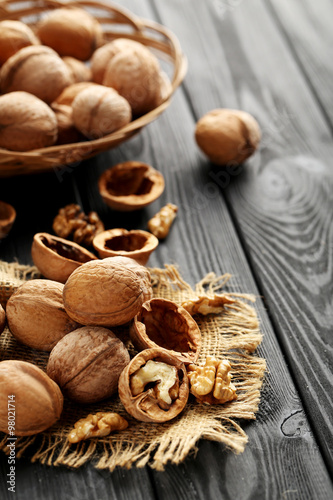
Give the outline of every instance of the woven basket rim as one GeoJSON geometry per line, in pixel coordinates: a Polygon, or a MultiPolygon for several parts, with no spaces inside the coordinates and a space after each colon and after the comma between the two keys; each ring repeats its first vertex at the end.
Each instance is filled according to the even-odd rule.
{"type": "Polygon", "coordinates": [[[68,2],[57,0],[6,0],[0,7],[0,21],[7,20],[20,20],[28,18],[37,18],[44,13],[60,7],[78,7],[86,9],[101,23],[105,38],[105,43],[119,37],[132,39],[140,42],[152,49],[157,57],[172,65],[173,74],[170,80],[170,91],[161,104],[147,113],[133,120],[125,126],[112,133],[100,138],[86,141],[61,145],[56,145],[29,151],[19,152],[0,148],[0,178],[17,175],[36,173],[58,168],[88,159],[102,152],[117,146],[139,132],[144,127],[157,118],[169,105],[175,91],[184,79],[187,69],[187,60],[181,49],[179,41],[172,31],[157,22],[141,18],[127,9],[115,3],[101,0],[80,0],[68,2]],[[109,31],[104,28],[117,25],[118,30],[109,31]],[[122,32],[118,29],[124,26],[129,27],[131,31],[122,32]],[[100,11],[99,15],[93,14],[92,9],[100,11]]]}

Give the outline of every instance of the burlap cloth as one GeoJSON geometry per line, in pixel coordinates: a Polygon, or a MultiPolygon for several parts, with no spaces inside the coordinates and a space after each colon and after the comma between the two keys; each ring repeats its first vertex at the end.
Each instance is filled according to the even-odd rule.
{"type": "MultiPolygon", "coordinates": [[[[194,454],[197,450],[196,443],[202,438],[220,442],[237,453],[243,452],[247,441],[247,435],[235,419],[255,419],[260,397],[260,391],[266,366],[265,361],[253,353],[262,339],[255,310],[251,304],[256,299],[250,294],[227,293],[228,297],[235,300],[219,315],[195,316],[202,334],[202,347],[199,362],[204,361],[208,354],[221,358],[226,357],[232,365],[233,382],[237,389],[238,399],[223,405],[199,405],[191,396],[182,414],[168,423],[162,424],[142,423],[127,415],[117,395],[102,403],[80,406],[66,399],[61,419],[53,427],[42,433],[34,436],[18,438],[16,442],[16,456],[29,456],[32,462],[38,461],[50,465],[64,465],[77,468],[91,459],[97,468],[113,470],[117,466],[129,468],[134,465],[139,468],[147,465],[162,471],[167,461],[178,465],[190,453],[194,454]],[[69,444],[66,436],[77,420],[97,411],[116,411],[127,419],[130,425],[126,430],[103,438],[87,440],[77,444],[69,444]]],[[[154,296],[172,300],[179,303],[202,294],[221,293],[230,275],[218,277],[213,273],[208,274],[193,290],[182,278],[175,266],[166,265],[164,269],[150,269],[153,282],[154,296]]],[[[3,306],[15,289],[25,280],[40,277],[36,268],[10,263],[0,262],[0,300],[3,306]]],[[[31,349],[15,341],[7,328],[0,337],[0,360],[19,359],[31,362],[45,369],[49,354],[31,349]]],[[[128,345],[131,355],[136,354],[126,337],[126,332],[120,330],[117,332],[128,345]]],[[[6,452],[7,436],[0,433],[0,448],[6,452]]]]}

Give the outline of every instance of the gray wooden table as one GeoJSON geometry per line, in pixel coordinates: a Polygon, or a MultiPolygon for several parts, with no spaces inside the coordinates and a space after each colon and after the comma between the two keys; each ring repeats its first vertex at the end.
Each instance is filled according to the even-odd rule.
{"type": "MultiPolygon", "coordinates": [[[[186,280],[193,284],[210,271],[232,273],[233,289],[258,294],[256,306],[265,338],[258,352],[267,359],[268,372],[256,421],[242,424],[250,439],[243,454],[236,456],[217,443],[205,441],[198,443],[198,454],[178,466],[167,466],[163,473],[149,468],[98,472],[91,464],[75,470],[31,464],[27,456],[17,463],[17,499],[188,499],[237,499],[327,500],[333,498],[332,475],[333,471],[332,344],[333,302],[332,298],[333,242],[333,149],[332,136],[333,114],[332,84],[333,78],[333,4],[328,0],[176,0],[126,0],[119,3],[142,17],[156,20],[170,28],[178,37],[189,62],[187,77],[166,112],[134,138],[117,148],[59,174],[51,173],[0,180],[0,198],[16,206],[18,217],[10,236],[0,244],[0,255],[3,260],[31,263],[30,247],[33,235],[39,231],[52,231],[51,222],[60,207],[73,202],[79,203],[86,212],[96,209],[107,227],[145,228],[146,221],[162,203],[171,201],[179,206],[178,218],[168,238],[151,257],[148,265],[157,266],[176,261],[186,280]],[[261,125],[263,137],[259,151],[237,171],[221,169],[208,162],[199,151],[194,140],[195,121],[206,112],[217,107],[239,108],[252,113],[261,125]],[[117,162],[132,159],[148,162],[161,171],[166,178],[166,189],[161,199],[142,211],[130,214],[115,214],[104,205],[98,193],[97,180],[102,171],[117,162]]],[[[1,498],[12,498],[5,485],[7,458],[1,454],[1,498]]]]}

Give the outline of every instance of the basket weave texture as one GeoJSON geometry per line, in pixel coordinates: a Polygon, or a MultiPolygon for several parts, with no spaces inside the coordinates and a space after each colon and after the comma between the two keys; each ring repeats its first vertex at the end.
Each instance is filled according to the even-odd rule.
{"type": "Polygon", "coordinates": [[[125,9],[111,2],[104,2],[93,0],[68,2],[56,0],[29,0],[24,2],[16,0],[6,0],[0,3],[0,21],[7,19],[23,21],[33,29],[40,19],[48,12],[56,8],[71,6],[79,7],[88,11],[101,23],[104,35],[105,43],[119,37],[128,38],[142,43],[154,51],[159,60],[167,62],[172,73],[170,77],[171,83],[170,89],[160,106],[133,120],[127,125],[104,137],[93,140],[71,144],[53,146],[25,152],[16,152],[0,148],[0,177],[6,177],[23,174],[38,173],[85,160],[107,150],[114,148],[137,133],[145,126],[154,120],[169,106],[172,95],[181,83],[185,75],[187,67],[186,59],[182,52],[178,39],[171,31],[156,22],[142,19],[125,9]]]}

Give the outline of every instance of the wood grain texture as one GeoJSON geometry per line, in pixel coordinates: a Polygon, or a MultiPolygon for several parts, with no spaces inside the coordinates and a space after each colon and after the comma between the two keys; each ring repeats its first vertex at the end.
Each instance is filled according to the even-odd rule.
{"type": "Polygon", "coordinates": [[[244,2],[219,17],[218,3],[212,2],[210,10],[198,2],[191,2],[192,9],[188,9],[188,2],[183,2],[177,17],[160,2],[155,1],[165,15],[162,19],[178,32],[185,51],[192,55],[185,85],[196,119],[211,108],[236,106],[252,113],[261,123],[264,133],[261,151],[247,165],[239,175],[232,176],[228,170],[215,168],[210,164],[208,176],[222,188],[254,271],[288,360],[330,469],[332,465],[332,349],[330,343],[330,335],[332,320],[332,179],[329,166],[332,151],[330,131],[303,76],[274,23],[269,12],[258,1],[244,2]],[[215,80],[221,80],[219,88],[205,79],[215,61],[223,62],[215,66],[215,80]],[[188,34],[182,35],[185,16],[187,24],[197,35],[189,44],[188,34]],[[212,104],[212,93],[217,96],[212,104]],[[211,46],[220,48],[216,53],[211,46]],[[209,39],[211,44],[202,44],[209,39]]]}
{"type": "MultiPolygon", "coordinates": [[[[248,211],[259,201],[246,198],[249,172],[241,168],[239,173],[216,170],[203,159],[194,142],[195,117],[221,103],[230,107],[245,107],[264,122],[275,139],[248,165],[255,178],[266,163],[278,156],[297,155],[300,145],[306,145],[310,154],[312,146],[306,144],[311,132],[326,139],[330,136],[322,125],[322,117],[315,104],[309,106],[314,123],[300,123],[291,113],[294,94],[286,107],[284,93],[270,75],[274,64],[265,69],[265,65],[276,49],[261,47],[267,58],[253,70],[253,59],[247,54],[248,64],[239,46],[247,46],[248,39],[243,34],[244,28],[220,19],[222,3],[213,2],[210,10],[205,2],[190,0],[148,3],[137,0],[119,2],[145,18],[156,17],[176,32],[191,63],[184,91],[177,92],[169,109],[139,135],[117,149],[64,171],[33,177],[0,181],[0,198],[17,202],[19,216],[10,238],[0,243],[0,256],[9,260],[17,257],[20,262],[31,263],[30,248],[33,234],[40,230],[50,230],[50,221],[59,208],[70,202],[79,202],[85,211],[97,210],[108,227],[146,228],[147,219],[169,200],[179,205],[179,213],[168,239],[160,245],[149,261],[149,265],[161,266],[165,263],[178,263],[183,276],[193,284],[210,271],[232,273],[233,277],[229,285],[229,290],[254,292],[258,295],[257,308],[265,338],[259,353],[267,358],[269,370],[256,422],[242,424],[249,436],[249,443],[243,455],[235,456],[216,443],[201,441],[196,458],[190,457],[180,466],[168,466],[165,472],[156,472],[148,469],[138,470],[97,471],[90,465],[75,471],[20,462],[17,481],[22,499],[30,493],[29,498],[116,499],[252,499],[312,499],[327,500],[333,496],[333,489],[306,415],[266,310],[267,304],[260,299],[262,272],[255,266],[248,235],[243,226],[248,226],[248,211]],[[121,214],[106,208],[98,194],[97,179],[104,169],[127,158],[147,161],[164,173],[167,188],[160,199],[139,213],[121,214]],[[280,123],[281,112],[286,112],[294,134],[299,133],[296,147],[290,137],[290,127],[287,131],[281,126],[280,134],[274,134],[280,123]],[[269,112],[273,103],[278,117],[269,112]],[[228,27],[226,39],[219,38],[228,27]]],[[[308,100],[311,96],[297,72],[297,66],[291,57],[286,67],[294,72],[288,82],[297,89],[301,81],[308,100]]],[[[271,231],[277,240],[274,214],[266,218],[266,224],[258,225],[260,239],[271,231]]],[[[268,19],[264,16],[253,22],[257,30],[251,36],[253,41],[262,44],[259,26],[268,19]]],[[[284,284],[283,266],[279,261],[276,265],[284,284]]],[[[7,465],[2,456],[2,478],[7,465]]],[[[251,228],[255,242],[257,226],[251,228]]],[[[276,33],[278,46],[285,46],[276,33]]],[[[274,304],[269,303],[269,313],[274,312],[274,304]]],[[[284,248],[290,244],[284,236],[284,248]]],[[[262,216],[266,209],[265,204],[260,211],[262,216]]],[[[271,276],[271,268],[264,272],[271,276]]]]}

